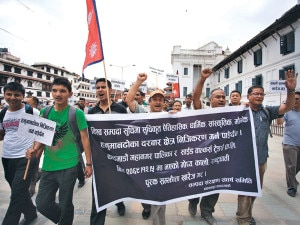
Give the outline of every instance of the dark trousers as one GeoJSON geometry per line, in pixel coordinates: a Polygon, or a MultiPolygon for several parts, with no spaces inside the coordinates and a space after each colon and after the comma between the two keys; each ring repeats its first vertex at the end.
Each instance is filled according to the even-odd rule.
{"type": "Polygon", "coordinates": [[[286,177],[287,187],[288,189],[292,188],[296,190],[297,191],[298,182],[296,178],[297,173],[300,171],[300,146],[295,146],[283,144],[283,153],[286,171],[286,177]]]}
{"type": "MultiPolygon", "coordinates": [[[[97,212],[97,211],[95,203],[94,189],[92,185],[92,206],[90,218],[90,225],[103,225],[105,224],[106,210],[107,209],[101,210],[103,211],[97,212]]],[[[124,207],[125,209],[125,206],[123,202],[118,202],[120,203],[115,204],[119,209],[119,207],[123,208],[124,207]]]]}
{"type": "MultiPolygon", "coordinates": [[[[213,194],[211,195],[205,196],[201,198],[200,206],[201,216],[204,217],[212,215],[212,214],[215,210],[214,208],[218,200],[219,196],[219,194],[213,194]]],[[[194,205],[197,205],[199,202],[199,198],[195,198],[193,199],[189,199],[189,202],[194,205]]]]}
{"type": "Polygon", "coordinates": [[[32,202],[28,189],[33,175],[36,162],[36,158],[31,159],[26,179],[23,179],[28,160],[24,157],[25,158],[18,158],[14,159],[2,158],[2,162],[5,174],[5,178],[9,184],[11,189],[11,193],[10,202],[4,218],[2,225],[17,225],[19,222],[22,212],[25,218],[29,219],[35,217],[36,217],[36,209],[32,202]]]}
{"type": "Polygon", "coordinates": [[[99,212],[97,212],[95,203],[94,190],[93,185],[92,187],[92,206],[90,218],[90,225],[103,225],[105,224],[106,210],[106,209],[103,210],[99,212]]]}
{"type": "Polygon", "coordinates": [[[74,216],[73,193],[74,186],[77,178],[77,165],[67,169],[56,171],[42,171],[41,179],[40,181],[38,193],[36,199],[36,203],[38,211],[46,217],[55,223],[57,223],[60,225],[72,225],[74,216]],[[56,194],[59,189],[59,195],[58,197],[59,203],[55,203],[56,194]]]}
{"type": "Polygon", "coordinates": [[[141,203],[144,210],[147,212],[151,211],[151,204],[143,203],[141,203]]]}
{"type": "Polygon", "coordinates": [[[80,182],[83,182],[85,179],[84,171],[82,165],[80,161],[79,161],[77,165],[78,175],[78,177],[77,177],[80,182]]]}

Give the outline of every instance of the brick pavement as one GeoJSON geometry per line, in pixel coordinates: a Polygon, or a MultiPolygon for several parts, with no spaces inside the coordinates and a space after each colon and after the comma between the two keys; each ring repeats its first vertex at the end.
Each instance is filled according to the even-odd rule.
{"type": "MultiPolygon", "coordinates": [[[[253,213],[258,225],[300,225],[300,211],[299,202],[300,196],[298,193],[294,199],[286,194],[285,172],[281,144],[282,137],[275,136],[269,139],[270,152],[270,156],[268,160],[268,167],[265,176],[263,191],[263,197],[257,199],[254,205],[253,213]]],[[[139,202],[125,201],[126,213],[124,217],[120,217],[115,206],[108,208],[106,220],[106,225],[152,225],[151,217],[147,220],[143,220],[141,216],[142,208],[139,202]]],[[[205,221],[200,218],[199,209],[195,217],[190,216],[188,210],[188,201],[183,201],[171,204],[168,204],[166,213],[167,225],[208,225],[205,221]]],[[[76,184],[74,191],[74,198],[75,212],[74,225],[88,225],[91,205],[91,179],[88,179],[84,188],[78,189],[76,184]]],[[[230,194],[221,194],[214,215],[218,222],[218,225],[230,225],[234,217],[237,205],[237,196],[230,194]]],[[[0,169],[0,224],[7,208],[10,193],[8,185],[4,178],[3,169],[1,164],[0,169]]],[[[32,225],[49,225],[53,224],[39,213],[38,219],[32,225]]],[[[2,142],[0,142],[0,152],[2,152],[2,142]]]]}

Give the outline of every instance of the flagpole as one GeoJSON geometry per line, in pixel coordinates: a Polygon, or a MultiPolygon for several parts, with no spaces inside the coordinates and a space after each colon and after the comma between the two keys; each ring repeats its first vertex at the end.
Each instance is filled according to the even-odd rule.
{"type": "MultiPolygon", "coordinates": [[[[26,167],[23,178],[23,180],[26,180],[28,171],[30,165],[30,161],[32,160],[28,159],[26,167]]],[[[32,148],[34,148],[35,142],[35,140],[33,140],[32,148]]]]}
{"type": "Polygon", "coordinates": [[[106,85],[107,89],[106,87],[107,95],[108,102],[109,108],[109,114],[111,114],[111,102],[109,90],[107,79],[106,68],[105,64],[105,60],[103,58],[103,62],[104,74],[106,82],[106,85]]]}

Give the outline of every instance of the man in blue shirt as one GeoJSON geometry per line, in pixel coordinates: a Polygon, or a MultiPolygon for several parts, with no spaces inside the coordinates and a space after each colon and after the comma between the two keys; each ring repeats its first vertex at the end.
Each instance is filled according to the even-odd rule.
{"type": "MultiPolygon", "coordinates": [[[[267,167],[268,149],[268,138],[270,126],[270,121],[287,112],[293,108],[295,100],[295,91],[297,76],[298,74],[295,75],[293,70],[287,70],[285,76],[286,74],[286,79],[285,83],[287,91],[286,103],[279,106],[268,106],[264,108],[262,104],[265,96],[263,87],[259,86],[253,86],[248,89],[247,98],[249,102],[248,104],[252,111],[255,130],[255,134],[256,140],[259,169],[261,188],[263,184],[263,178],[267,167]],[[266,110],[267,110],[269,115],[267,115],[266,110]]],[[[252,208],[256,197],[239,195],[238,198],[238,206],[236,214],[237,220],[239,225],[254,225],[256,224],[255,220],[252,216],[252,208]]]]}
{"type": "Polygon", "coordinates": [[[282,124],[284,120],[285,123],[283,139],[283,154],[285,163],[287,188],[288,188],[287,193],[289,196],[294,197],[296,196],[298,181],[296,180],[296,176],[300,169],[300,140],[299,136],[300,128],[300,91],[295,91],[295,104],[293,109],[285,114],[283,118],[278,118],[277,121],[278,124],[282,124]]]}

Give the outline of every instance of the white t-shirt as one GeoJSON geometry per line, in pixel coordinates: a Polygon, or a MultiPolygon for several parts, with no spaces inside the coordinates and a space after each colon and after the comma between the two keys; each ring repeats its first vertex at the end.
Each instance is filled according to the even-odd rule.
{"type": "MultiPolygon", "coordinates": [[[[20,119],[25,112],[25,107],[23,107],[23,108],[17,111],[11,112],[7,110],[3,119],[3,123],[1,124],[0,122],[0,130],[3,130],[3,126],[5,129],[5,135],[3,141],[3,148],[2,157],[5,158],[20,158],[25,157],[25,154],[28,148],[32,147],[32,140],[30,140],[24,137],[18,136],[16,135],[20,119]]],[[[39,116],[39,112],[38,110],[34,108],[33,111],[33,115],[38,116],[39,116]]]]}

